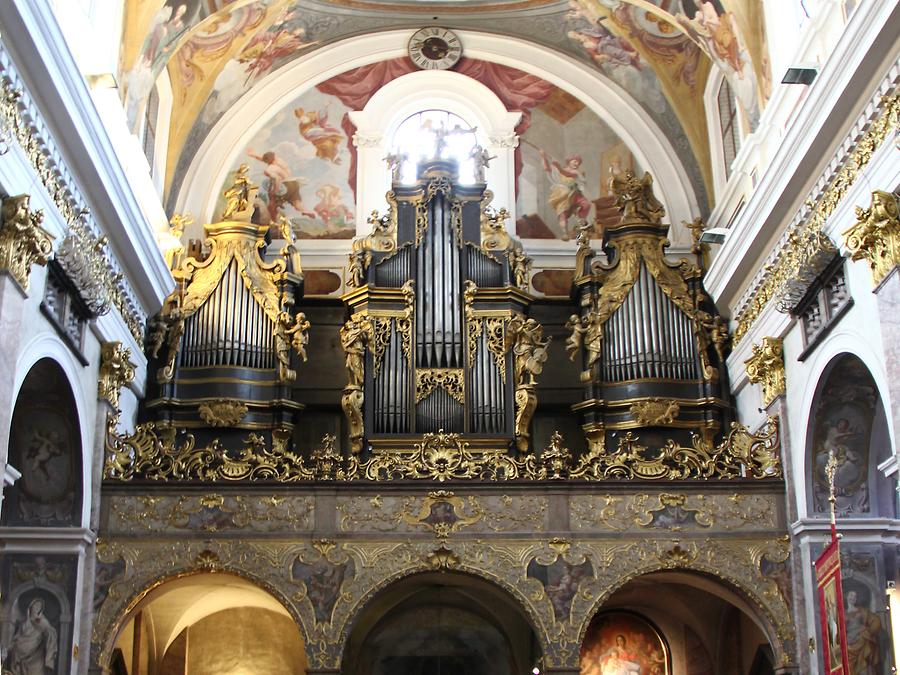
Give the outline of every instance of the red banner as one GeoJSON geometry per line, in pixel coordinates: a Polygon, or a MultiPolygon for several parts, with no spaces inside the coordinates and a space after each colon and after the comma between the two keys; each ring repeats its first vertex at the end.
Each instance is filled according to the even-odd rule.
{"type": "Polygon", "coordinates": [[[851,675],[849,667],[840,563],[839,543],[836,536],[815,562],[822,627],[824,664],[827,675],[851,675]]]}

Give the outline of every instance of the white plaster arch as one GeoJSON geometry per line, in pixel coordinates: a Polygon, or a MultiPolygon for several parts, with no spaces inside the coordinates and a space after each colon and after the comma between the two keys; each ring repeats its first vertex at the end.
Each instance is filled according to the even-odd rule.
{"type": "Polygon", "coordinates": [[[41,359],[48,358],[57,363],[63,371],[70,387],[76,408],[82,452],[82,502],[81,527],[88,527],[90,522],[91,496],[93,492],[92,476],[94,449],[94,431],[95,425],[92,415],[95,409],[85,391],[85,387],[81,379],[84,373],[84,367],[75,359],[70,350],[56,335],[49,332],[42,332],[24,345],[17,360],[12,391],[13,410],[22,385],[32,367],[41,359]]]}
{"type": "MultiPolygon", "coordinates": [[[[887,375],[882,361],[877,351],[868,344],[860,332],[840,327],[828,335],[806,362],[805,380],[810,385],[802,388],[802,396],[799,401],[799,415],[791,414],[790,437],[795,450],[792,461],[795,475],[803,479],[795,481],[796,501],[801,517],[810,516],[807,477],[807,472],[811,470],[808,443],[810,424],[814,423],[813,408],[821,381],[826,369],[836,357],[847,354],[856,356],[866,367],[874,380],[883,405],[889,410],[890,402],[887,375]]],[[[896,439],[894,439],[892,425],[888,424],[892,447],[896,450],[896,439]]],[[[794,406],[788,400],[788,410],[794,406]]]]}
{"type": "MultiPolygon", "coordinates": [[[[208,222],[212,217],[219,187],[225,179],[240,146],[240,139],[249,139],[273,116],[294,98],[323,81],[353,68],[405,55],[409,30],[395,30],[349,38],[323,47],[270,74],[242,96],[213,128],[197,150],[180,187],[176,186],[175,211],[194,215],[196,222],[208,222]]],[[[525,70],[543,78],[582,101],[614,131],[632,151],[639,164],[654,173],[655,184],[672,223],[692,219],[698,212],[698,203],[689,179],[673,146],[643,108],[622,88],[588,65],[546,47],[515,38],[471,31],[458,31],[468,56],[525,70]]],[[[689,235],[683,228],[674,228],[671,238],[675,247],[689,246],[689,235]]],[[[572,242],[552,242],[567,251],[574,250],[572,242]]]]}
{"type": "Polygon", "coordinates": [[[450,71],[418,71],[396,78],[378,90],[361,111],[350,112],[350,117],[357,129],[355,140],[358,149],[357,180],[357,200],[361,207],[357,209],[357,232],[364,235],[370,229],[364,217],[371,205],[382,206],[384,193],[390,189],[390,177],[383,167],[381,160],[389,150],[390,140],[401,123],[410,116],[424,109],[442,109],[458,115],[477,127],[476,140],[495,156],[486,172],[487,183],[494,194],[493,205],[506,207],[511,215],[506,224],[511,229],[515,224],[514,171],[515,127],[522,113],[508,111],[499,98],[486,86],[464,75],[450,71]]]}

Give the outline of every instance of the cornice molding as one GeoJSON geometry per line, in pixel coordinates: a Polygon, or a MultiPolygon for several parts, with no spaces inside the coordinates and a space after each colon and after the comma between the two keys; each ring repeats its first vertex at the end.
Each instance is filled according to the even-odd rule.
{"type": "MultiPolygon", "coordinates": [[[[834,147],[831,139],[842,138],[861,106],[863,122],[867,118],[874,104],[894,87],[897,65],[884,65],[883,55],[893,52],[896,35],[891,28],[900,13],[900,7],[887,3],[863,3],[855,12],[845,31],[794,118],[745,207],[732,225],[730,235],[711,264],[705,280],[706,287],[720,307],[739,307],[737,299],[744,281],[767,263],[759,258],[766,255],[773,237],[789,222],[797,223],[806,212],[803,208],[792,217],[790,210],[805,201],[802,190],[808,183],[801,179],[820,170],[823,151],[842,156],[858,135],[858,123],[834,151],[817,147],[824,142],[834,147]],[[873,93],[869,84],[886,72],[881,82],[873,93]]],[[[815,198],[825,186],[830,169],[825,167],[824,175],[808,193],[807,198],[815,198]]],[[[768,107],[762,123],[766,122],[770,115],[768,107]]]]}
{"type": "MultiPolygon", "coordinates": [[[[40,131],[41,141],[53,169],[59,176],[62,189],[69,192],[70,211],[79,212],[90,205],[94,214],[88,217],[88,231],[95,239],[105,234],[109,241],[109,255],[115,275],[127,274],[120,282],[127,290],[119,301],[113,300],[133,334],[136,320],[142,324],[139,342],[143,336],[143,320],[146,314],[157,310],[174,283],[157,244],[153,230],[137,200],[84,80],[61,32],[50,4],[36,0],[12,0],[0,4],[0,22],[5,28],[0,46],[0,62],[12,88],[22,90],[25,100],[19,108],[40,131]]],[[[45,185],[52,200],[60,206],[52,187],[45,185]]],[[[67,212],[61,210],[64,219],[71,224],[67,212]]]]}

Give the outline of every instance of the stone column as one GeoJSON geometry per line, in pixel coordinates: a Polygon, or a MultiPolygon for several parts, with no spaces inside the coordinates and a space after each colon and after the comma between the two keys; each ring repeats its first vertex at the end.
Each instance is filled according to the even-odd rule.
{"type": "Polygon", "coordinates": [[[12,416],[15,402],[13,389],[16,365],[19,350],[22,318],[26,294],[16,282],[7,274],[0,274],[0,382],[5,383],[0,389],[0,473],[5,473],[8,456],[9,438],[12,416]]]}
{"type": "Polygon", "coordinates": [[[888,423],[892,428],[895,442],[900,441],[900,271],[896,266],[875,289],[879,315],[879,324],[882,336],[884,361],[888,384],[890,401],[885,401],[885,408],[888,413],[888,423]]]}
{"type": "MultiPolygon", "coordinates": [[[[781,669],[776,668],[776,673],[812,672],[808,651],[799,647],[806,644],[808,628],[806,618],[806,613],[801,549],[799,540],[792,535],[790,545],[790,555],[789,562],[791,574],[792,606],[796,653],[791,655],[795,660],[796,666],[782,666],[781,669]]],[[[783,392],[774,398],[765,409],[768,415],[778,417],[782,464],[785,484],[786,518],[789,529],[791,523],[796,522],[798,518],[797,494],[796,489],[797,481],[804,481],[804,476],[794,476],[791,458],[798,452],[802,454],[805,449],[801,446],[794,448],[787,423],[789,413],[785,396],[783,392]]]]}

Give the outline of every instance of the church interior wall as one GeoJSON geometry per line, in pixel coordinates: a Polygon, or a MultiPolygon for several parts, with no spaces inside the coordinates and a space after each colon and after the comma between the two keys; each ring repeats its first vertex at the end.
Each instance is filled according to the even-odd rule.
{"type": "MultiPolygon", "coordinates": [[[[145,408],[147,386],[161,385],[160,362],[147,363],[142,324],[136,331],[126,303],[87,321],[77,350],[41,308],[51,271],[42,263],[28,264],[26,289],[8,273],[0,274],[0,460],[5,470],[0,532],[0,658],[5,668],[30,617],[41,613],[52,630],[43,633],[46,672],[154,675],[243,672],[236,651],[251,655],[257,673],[353,673],[365,635],[393,644],[416,629],[415,611],[441,616],[440,589],[458,582],[478,597],[478,612],[458,594],[452,619],[493,650],[505,638],[526,667],[560,675],[599,675],[599,655],[616,646],[611,628],[597,644],[590,666],[583,657],[594,618],[617,612],[638,614],[665,637],[668,670],[651,671],[651,651],[640,657],[647,675],[745,675],[825,672],[814,564],[830,535],[823,490],[823,448],[837,450],[838,513],[851,660],[862,675],[887,675],[893,661],[885,589],[897,581],[897,440],[900,424],[896,334],[897,269],[876,286],[867,260],[854,260],[843,237],[879,189],[895,195],[900,183],[896,116],[820,224],[841,259],[851,304],[814,344],[805,339],[802,319],[767,302],[752,321],[744,321],[786,232],[812,216],[804,202],[825,203],[823,190],[846,163],[899,83],[897,3],[824,0],[802,9],[762,0],[769,64],[775,81],[788,65],[817,63],[819,88],[773,86],[725,182],[720,175],[708,200],[695,157],[679,157],[683,139],[674,140],[611,72],[549,46],[460,24],[467,57],[518,68],[546,79],[572,104],[532,112],[532,139],[561,161],[572,151],[590,152],[590,199],[614,196],[598,177],[613,163],[592,145],[632,154],[635,172],[651,171],[677,257],[691,257],[691,232],[680,224],[706,214],[708,226],[729,227],[726,243],[709,251],[705,284],[734,333],[725,400],[748,431],[764,433],[769,414],[779,418],[782,478],[681,481],[413,481],[215,482],[153,478],[109,479],[106,442],[136,437],[155,413],[145,408]],[[18,523],[19,492],[61,461],[53,444],[13,447],[16,403],[23,391],[34,397],[27,374],[51,359],[72,392],[80,500],[67,522],[18,523]],[[838,404],[822,407],[833,368],[850,357],[868,370],[877,402],[869,401],[869,443],[860,447],[861,423],[838,404]],[[768,383],[751,382],[746,365],[766,338],[780,339],[782,390],[769,397],[768,383]],[[204,599],[200,576],[216,589],[237,574],[247,595],[204,599]],[[368,613],[391,604],[402,609],[391,638],[368,613]],[[293,647],[274,653],[269,635],[292,634],[293,647]],[[172,599],[187,587],[202,610],[172,599]],[[492,592],[510,602],[490,616],[492,592]],[[232,637],[232,653],[215,646],[222,634],[232,637]],[[868,504],[857,509],[860,488],[868,490],[868,504]],[[581,106],[566,125],[556,119],[581,106]],[[110,357],[113,342],[129,350],[110,357]]],[[[296,131],[295,107],[322,108],[330,100],[316,86],[355,67],[402,57],[409,31],[393,27],[315,48],[259,80],[201,135],[188,136],[181,159],[166,156],[178,109],[178,82],[162,89],[164,112],[152,169],[128,125],[119,90],[95,76],[117,71],[118,39],[111,30],[95,50],[89,44],[96,6],[12,0],[0,13],[0,67],[23,92],[20,107],[0,100],[0,146],[0,197],[29,194],[57,248],[73,227],[47,169],[60,166],[108,244],[103,254],[117,261],[136,315],[154,316],[175,283],[158,249],[172,243],[166,210],[195,216],[183,239],[201,239],[205,224],[219,220],[238,162],[254,164],[253,183],[261,183],[263,164],[246,153],[268,149],[273,119],[296,131]],[[51,139],[52,160],[38,160],[10,119],[37,112],[33,136],[51,139]]],[[[305,407],[291,441],[301,463],[324,450],[330,433],[339,452],[351,446],[352,425],[341,406],[347,377],[341,337],[350,275],[347,253],[374,230],[365,219],[388,174],[376,174],[385,148],[356,141],[365,200],[342,182],[345,231],[314,242],[297,237],[308,290],[295,306],[309,321],[310,361],[290,360],[298,376],[283,389],[305,407]]],[[[565,451],[580,457],[592,451],[589,424],[571,408],[583,401],[586,381],[563,347],[572,334],[574,240],[522,238],[534,261],[523,286],[535,299],[527,311],[552,344],[534,390],[540,401],[529,430],[533,457],[545,457],[559,430],[565,451]]],[[[520,135],[488,149],[506,154],[487,170],[507,175],[520,135]]],[[[494,206],[512,210],[506,233],[516,235],[516,205],[510,185],[494,206]]],[[[346,171],[350,154],[342,145],[330,169],[346,171]]],[[[306,206],[315,206],[318,183],[303,187],[306,206]]],[[[330,104],[331,125],[352,108],[330,104]]],[[[541,177],[533,147],[530,179],[541,177]]],[[[521,210],[548,197],[533,192],[521,210]]]]}

